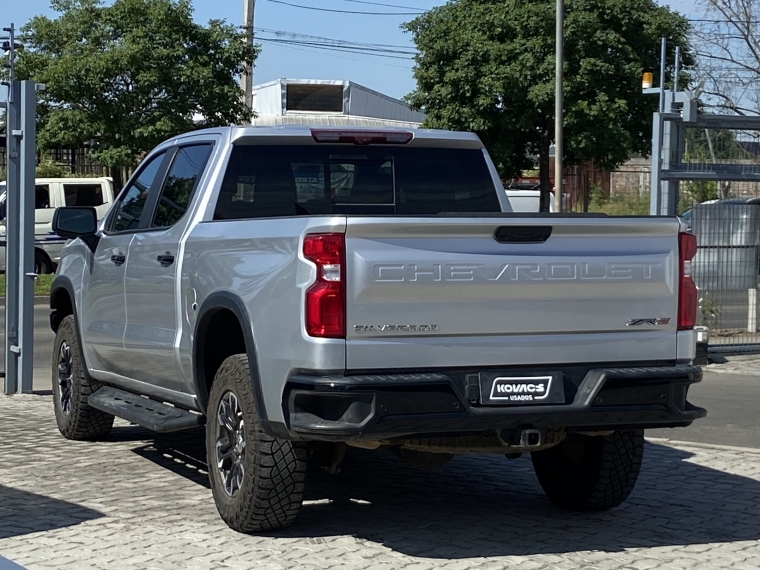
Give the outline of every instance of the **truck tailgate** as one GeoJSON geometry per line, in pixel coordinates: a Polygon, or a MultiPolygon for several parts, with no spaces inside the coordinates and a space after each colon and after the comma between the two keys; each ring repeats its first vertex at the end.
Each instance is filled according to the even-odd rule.
{"type": "Polygon", "coordinates": [[[615,218],[544,216],[523,217],[506,215],[490,217],[348,217],[346,230],[347,316],[347,367],[354,370],[379,368],[416,369],[448,367],[587,363],[672,361],[676,359],[678,275],[678,221],[674,218],[615,218]]]}

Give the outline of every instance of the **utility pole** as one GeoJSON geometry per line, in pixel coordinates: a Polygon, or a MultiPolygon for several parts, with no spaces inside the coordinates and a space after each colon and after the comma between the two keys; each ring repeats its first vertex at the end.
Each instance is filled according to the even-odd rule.
{"type": "MultiPolygon", "coordinates": [[[[244,0],[243,29],[244,27],[245,41],[247,46],[252,46],[254,39],[254,18],[255,0],[244,0]]],[[[242,76],[242,85],[244,93],[244,102],[247,107],[253,108],[253,65],[246,62],[244,72],[242,76]]]]}
{"type": "Polygon", "coordinates": [[[662,189],[662,173],[663,159],[662,152],[664,132],[664,125],[663,115],[665,108],[665,88],[667,41],[664,36],[661,41],[660,76],[660,83],[658,88],[645,89],[644,93],[658,93],[659,99],[658,112],[654,114],[653,119],[652,151],[651,160],[650,207],[650,215],[660,215],[662,207],[661,203],[662,189]]]}
{"type": "Polygon", "coordinates": [[[556,34],[555,88],[555,175],[554,210],[558,213],[562,212],[563,172],[563,71],[564,53],[563,46],[564,0],[556,0],[556,34]]]}

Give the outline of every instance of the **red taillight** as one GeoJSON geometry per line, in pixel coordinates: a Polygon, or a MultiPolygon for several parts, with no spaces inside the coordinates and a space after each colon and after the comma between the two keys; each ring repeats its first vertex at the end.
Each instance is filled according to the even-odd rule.
{"type": "Polygon", "coordinates": [[[678,304],[678,330],[692,329],[696,324],[698,299],[698,292],[692,277],[692,260],[697,252],[697,241],[695,235],[687,233],[679,233],[680,280],[678,304]]]}
{"type": "Polygon", "coordinates": [[[315,141],[321,143],[345,143],[358,145],[381,144],[405,144],[411,141],[414,136],[412,132],[406,131],[374,131],[331,129],[320,130],[312,129],[311,134],[315,141]]]}
{"type": "Polygon", "coordinates": [[[345,247],[344,234],[328,233],[330,234],[313,234],[305,236],[303,244],[303,253],[305,258],[315,263],[317,267],[317,281],[306,291],[305,313],[306,331],[310,336],[325,338],[345,338],[345,247]]]}

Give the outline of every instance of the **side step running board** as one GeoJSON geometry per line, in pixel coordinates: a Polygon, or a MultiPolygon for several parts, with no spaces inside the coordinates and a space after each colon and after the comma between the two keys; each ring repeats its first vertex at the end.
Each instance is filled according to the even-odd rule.
{"type": "Polygon", "coordinates": [[[94,408],[134,423],[157,432],[169,432],[187,429],[203,425],[205,421],[202,415],[178,408],[109,386],[104,386],[88,397],[88,404],[94,408]]]}

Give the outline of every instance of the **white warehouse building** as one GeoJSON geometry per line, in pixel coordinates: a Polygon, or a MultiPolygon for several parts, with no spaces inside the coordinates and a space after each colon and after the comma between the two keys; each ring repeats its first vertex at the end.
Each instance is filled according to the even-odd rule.
{"type": "Polygon", "coordinates": [[[424,114],[413,110],[405,103],[350,81],[328,80],[280,79],[253,87],[253,106],[257,116],[251,123],[267,126],[301,124],[332,126],[345,126],[418,128],[425,118],[424,114]]]}

